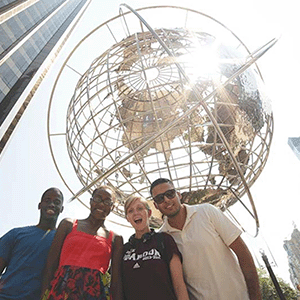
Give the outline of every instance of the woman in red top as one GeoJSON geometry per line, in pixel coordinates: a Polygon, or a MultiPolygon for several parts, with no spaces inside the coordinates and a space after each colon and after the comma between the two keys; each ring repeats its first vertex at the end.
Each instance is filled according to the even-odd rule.
{"type": "Polygon", "coordinates": [[[122,290],[120,274],[120,270],[123,241],[122,237],[115,234],[111,231],[108,231],[104,225],[104,221],[111,210],[115,199],[115,194],[108,186],[101,186],[94,191],[90,203],[90,214],[86,219],[74,221],[70,219],[66,219],[62,220],[58,228],[49,252],[42,283],[42,299],[56,300],[65,299],[87,299],[94,300],[122,299],[122,290]],[[111,283],[110,276],[107,271],[109,267],[110,259],[111,261],[111,283]]]}

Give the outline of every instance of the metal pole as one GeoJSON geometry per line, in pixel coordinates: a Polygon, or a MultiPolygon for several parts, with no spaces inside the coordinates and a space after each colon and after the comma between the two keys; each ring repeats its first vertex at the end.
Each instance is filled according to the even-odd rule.
{"type": "Polygon", "coordinates": [[[261,252],[262,258],[265,264],[270,276],[272,280],[278,295],[280,299],[281,300],[286,300],[280,287],[276,277],[271,267],[267,257],[265,253],[263,251],[261,252]]]}

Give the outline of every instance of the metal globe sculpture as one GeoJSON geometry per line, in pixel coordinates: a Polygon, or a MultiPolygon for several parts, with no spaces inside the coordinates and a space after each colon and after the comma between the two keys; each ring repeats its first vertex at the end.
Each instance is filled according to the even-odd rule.
{"type": "MultiPolygon", "coordinates": [[[[148,198],[150,182],[160,177],[170,178],[183,195],[183,201],[191,204],[209,202],[224,210],[236,202],[247,192],[258,226],[258,221],[249,189],[262,171],[268,157],[273,129],[273,120],[269,102],[263,92],[260,73],[256,65],[252,63],[258,58],[251,54],[243,43],[224,26],[214,20],[216,26],[230,33],[231,39],[224,39],[224,34],[218,35],[218,29],[211,33],[207,29],[183,27],[161,27],[153,29],[137,12],[126,6],[141,24],[141,30],[133,32],[129,30],[125,37],[116,41],[96,57],[78,81],[68,107],[66,136],[68,153],[78,177],[86,190],[90,190],[98,184],[107,184],[113,186],[118,193],[119,206],[114,211],[123,217],[123,202],[127,196],[136,193],[148,198]]],[[[121,13],[120,18],[126,19],[126,14],[121,13]]],[[[207,17],[198,13],[198,17],[207,17]]]]}

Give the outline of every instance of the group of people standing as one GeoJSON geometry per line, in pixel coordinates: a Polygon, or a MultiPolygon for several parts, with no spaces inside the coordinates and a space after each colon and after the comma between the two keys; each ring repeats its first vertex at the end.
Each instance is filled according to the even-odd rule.
{"type": "Polygon", "coordinates": [[[125,202],[125,216],[135,230],[127,243],[123,244],[123,238],[105,227],[104,221],[114,207],[115,197],[114,190],[107,186],[100,186],[93,191],[90,201],[90,215],[84,220],[63,219],[55,231],[58,215],[63,209],[63,194],[56,188],[51,188],[45,191],[38,206],[40,210],[40,220],[38,225],[12,229],[0,239],[0,300],[8,299],[33,300],[37,299],[48,300],[72,299],[93,300],[176,300],[201,300],[261,300],[260,290],[257,273],[251,254],[240,236],[241,232],[220,210],[209,204],[202,204],[191,206],[181,203],[182,196],[169,179],[159,178],[151,184],[150,192],[155,206],[164,216],[164,223],[158,233],[149,227],[149,219],[152,213],[147,200],[137,195],[131,195],[125,202]]]}

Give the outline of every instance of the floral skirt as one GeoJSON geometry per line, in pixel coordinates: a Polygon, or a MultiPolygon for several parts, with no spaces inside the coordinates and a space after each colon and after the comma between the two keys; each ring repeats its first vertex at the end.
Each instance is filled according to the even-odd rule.
{"type": "Polygon", "coordinates": [[[78,267],[74,266],[61,266],[56,272],[54,279],[52,280],[50,288],[46,291],[44,296],[43,296],[42,300],[110,300],[109,284],[110,286],[110,277],[109,273],[103,274],[100,271],[87,268],[78,267]]]}

